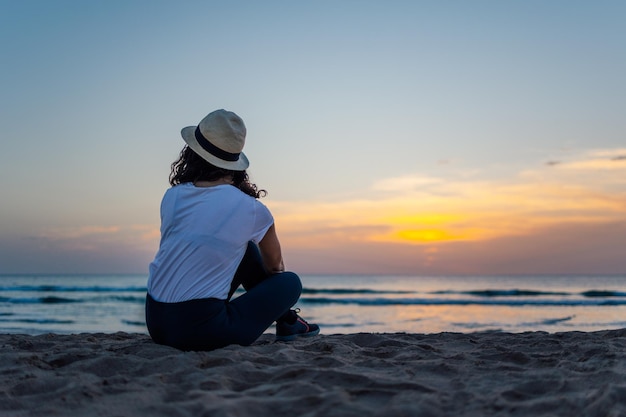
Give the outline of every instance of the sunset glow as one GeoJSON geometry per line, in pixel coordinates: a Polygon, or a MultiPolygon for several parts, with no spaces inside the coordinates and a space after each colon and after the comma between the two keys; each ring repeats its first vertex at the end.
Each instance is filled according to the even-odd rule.
{"type": "MultiPolygon", "coordinates": [[[[286,245],[297,249],[323,248],[329,252],[347,246],[377,246],[377,253],[385,253],[384,244],[394,244],[394,252],[399,247],[423,246],[423,261],[432,267],[437,262],[434,254],[454,243],[492,247],[495,254],[502,249],[501,239],[529,238],[537,239],[536,248],[544,246],[543,234],[565,227],[574,230],[612,224],[626,225],[626,167],[620,160],[612,161],[613,155],[622,151],[592,151],[587,158],[570,162],[558,168],[551,166],[529,170],[508,179],[495,180],[426,178],[419,176],[385,180],[373,185],[373,189],[384,190],[388,193],[371,200],[347,200],[335,202],[271,203],[286,245]],[[610,182],[602,175],[606,168],[596,156],[604,155],[605,164],[614,164],[610,170],[615,177],[610,182]],[[394,189],[393,184],[398,184],[401,191],[394,189]],[[613,191],[616,185],[621,192],[613,191]]],[[[487,265],[491,260],[487,258],[482,261],[487,265]]]]}

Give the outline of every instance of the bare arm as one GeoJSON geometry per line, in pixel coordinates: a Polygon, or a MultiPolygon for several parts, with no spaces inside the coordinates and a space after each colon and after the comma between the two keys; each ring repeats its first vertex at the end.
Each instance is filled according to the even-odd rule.
{"type": "Polygon", "coordinates": [[[272,224],[261,241],[259,243],[259,247],[265,268],[269,273],[276,273],[283,272],[285,268],[284,266],[280,244],[276,232],[274,223],[272,224]]]}

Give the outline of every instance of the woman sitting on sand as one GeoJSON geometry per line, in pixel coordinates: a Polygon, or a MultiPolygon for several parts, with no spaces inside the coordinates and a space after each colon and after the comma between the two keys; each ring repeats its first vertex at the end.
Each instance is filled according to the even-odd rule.
{"type": "Polygon", "coordinates": [[[245,170],[249,164],[247,157],[242,153],[246,132],[243,120],[234,113],[219,109],[206,116],[198,126],[186,127],[181,132],[186,144],[178,160],[173,163],[170,176],[171,188],[166,191],[161,204],[161,239],[159,249],[150,267],[146,305],[146,324],[154,342],[186,350],[211,350],[231,344],[250,345],[276,320],[276,340],[292,340],[300,336],[312,336],[319,333],[319,327],[303,320],[292,308],[300,297],[302,286],[299,278],[294,272],[285,272],[280,246],[270,211],[258,199],[267,193],[250,183],[245,170]],[[231,302],[232,295],[240,285],[247,291],[231,302]]]}

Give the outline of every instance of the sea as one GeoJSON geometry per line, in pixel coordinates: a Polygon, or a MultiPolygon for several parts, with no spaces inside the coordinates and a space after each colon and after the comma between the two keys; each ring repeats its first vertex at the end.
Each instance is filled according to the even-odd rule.
{"type": "MultiPolygon", "coordinates": [[[[468,276],[458,277],[448,276],[302,275],[303,293],[296,307],[305,319],[319,324],[324,334],[371,332],[379,333],[512,332],[544,331],[550,333],[568,331],[591,331],[626,328],[626,276],[468,276]]],[[[117,332],[146,333],[144,310],[147,275],[58,275],[0,275],[0,333],[33,334],[113,333],[117,332]]]]}

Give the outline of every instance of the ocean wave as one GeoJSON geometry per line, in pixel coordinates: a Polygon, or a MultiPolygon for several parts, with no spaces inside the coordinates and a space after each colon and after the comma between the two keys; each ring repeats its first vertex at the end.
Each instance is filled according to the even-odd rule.
{"type": "Polygon", "coordinates": [[[50,285],[16,285],[14,286],[0,286],[0,292],[97,292],[146,292],[146,286],[141,286],[109,287],[105,286],[72,286],[50,285]]]}
{"type": "Polygon", "coordinates": [[[0,322],[11,323],[39,324],[72,324],[76,322],[73,320],[49,319],[36,319],[22,318],[4,319],[0,318],[0,322]]]}
{"type": "MultiPolygon", "coordinates": [[[[362,288],[351,289],[347,288],[303,288],[301,302],[315,304],[345,304],[374,306],[397,305],[485,305],[520,306],[524,305],[547,306],[613,306],[626,305],[626,292],[610,290],[589,290],[582,292],[541,291],[522,289],[494,289],[459,291],[437,291],[426,293],[404,290],[381,290],[362,288]]],[[[145,303],[145,287],[108,287],[88,286],[84,287],[56,286],[12,286],[10,287],[0,287],[0,303],[11,304],[57,304],[80,303],[145,303]]]]}
{"type": "MultiPolygon", "coordinates": [[[[0,286],[0,293],[5,292],[46,292],[89,293],[120,293],[137,292],[146,293],[146,286],[111,287],[99,286],[70,286],[48,285],[39,285],[33,286],[23,285],[15,286],[0,286]]],[[[389,294],[407,294],[414,293],[414,291],[398,290],[381,290],[357,288],[358,289],[340,288],[303,288],[303,294],[334,294],[338,295],[347,294],[378,294],[382,295],[389,294]]]]}
{"type": "Polygon", "coordinates": [[[517,289],[487,289],[483,290],[455,291],[448,290],[431,292],[428,294],[437,295],[470,295],[480,297],[533,297],[556,296],[579,296],[593,298],[626,297],[626,292],[603,290],[590,290],[578,293],[572,292],[548,291],[517,289]]]}
{"type": "Polygon", "coordinates": [[[145,321],[140,321],[126,320],[124,319],[120,322],[126,325],[133,326],[145,327],[146,325],[145,321]]]}
{"type": "Polygon", "coordinates": [[[20,298],[16,297],[0,297],[0,303],[15,304],[66,304],[70,303],[74,304],[79,303],[93,303],[98,304],[106,302],[137,303],[145,303],[145,296],[128,296],[114,295],[112,296],[80,298],[73,298],[53,296],[20,298]]]}
{"type": "Polygon", "coordinates": [[[408,294],[415,293],[415,291],[395,290],[384,290],[362,289],[335,288],[330,289],[322,288],[303,288],[302,293],[305,294],[334,294],[338,295],[361,294],[382,294],[380,295],[389,294],[408,294]]]}
{"type": "MultiPolygon", "coordinates": [[[[546,291],[526,289],[480,289],[466,291],[446,290],[427,292],[431,295],[466,295],[489,298],[502,297],[551,297],[558,296],[562,297],[575,296],[581,296],[587,298],[613,298],[626,297],[626,292],[609,290],[593,289],[581,292],[546,291]]],[[[27,293],[141,293],[146,294],[146,286],[75,286],[53,285],[14,285],[12,286],[0,286],[0,293],[22,292],[27,293]]],[[[419,294],[419,291],[401,290],[383,290],[363,288],[308,288],[304,287],[301,294],[310,295],[320,294],[337,295],[390,295],[419,294]]]]}
{"type": "MultiPolygon", "coordinates": [[[[545,319],[538,322],[535,324],[545,325],[553,325],[560,324],[564,322],[570,321],[576,317],[572,315],[572,316],[563,317],[559,318],[545,319]]],[[[536,323],[534,323],[530,324],[532,325],[536,323]]]]}
{"type": "Polygon", "coordinates": [[[134,303],[145,303],[146,299],[145,295],[141,296],[119,296],[101,297],[97,299],[92,299],[86,300],[91,302],[96,301],[114,301],[134,303]]]}
{"type": "Polygon", "coordinates": [[[524,306],[528,305],[539,306],[615,306],[626,305],[626,300],[586,299],[443,299],[421,298],[342,298],[317,297],[302,297],[299,302],[314,304],[335,304],[350,305],[373,306],[403,306],[412,305],[429,306],[434,305],[438,306],[445,305],[462,305],[511,306],[524,306]]]}
{"type": "Polygon", "coordinates": [[[484,290],[454,291],[436,291],[429,293],[435,295],[468,295],[484,297],[505,297],[528,296],[561,296],[572,295],[572,293],[564,292],[556,292],[532,290],[514,289],[509,289],[505,290],[499,289],[486,289],[484,290]]]}
{"type": "Polygon", "coordinates": [[[592,290],[588,291],[585,291],[580,294],[586,297],[598,297],[602,298],[613,297],[626,297],[626,292],[611,291],[599,290],[592,290]]]}
{"type": "MultiPolygon", "coordinates": [[[[509,327],[506,323],[498,322],[451,322],[454,326],[470,330],[480,329],[482,332],[486,328],[491,329],[489,331],[500,332],[509,327]]],[[[550,326],[563,326],[565,323],[570,322],[577,316],[571,314],[570,316],[551,318],[547,318],[536,321],[519,323],[519,325],[531,328],[550,326]]]]}
{"type": "Polygon", "coordinates": [[[19,304],[51,304],[74,303],[78,303],[83,301],[81,300],[73,299],[62,297],[50,296],[45,297],[18,298],[0,297],[0,303],[19,304]]]}

